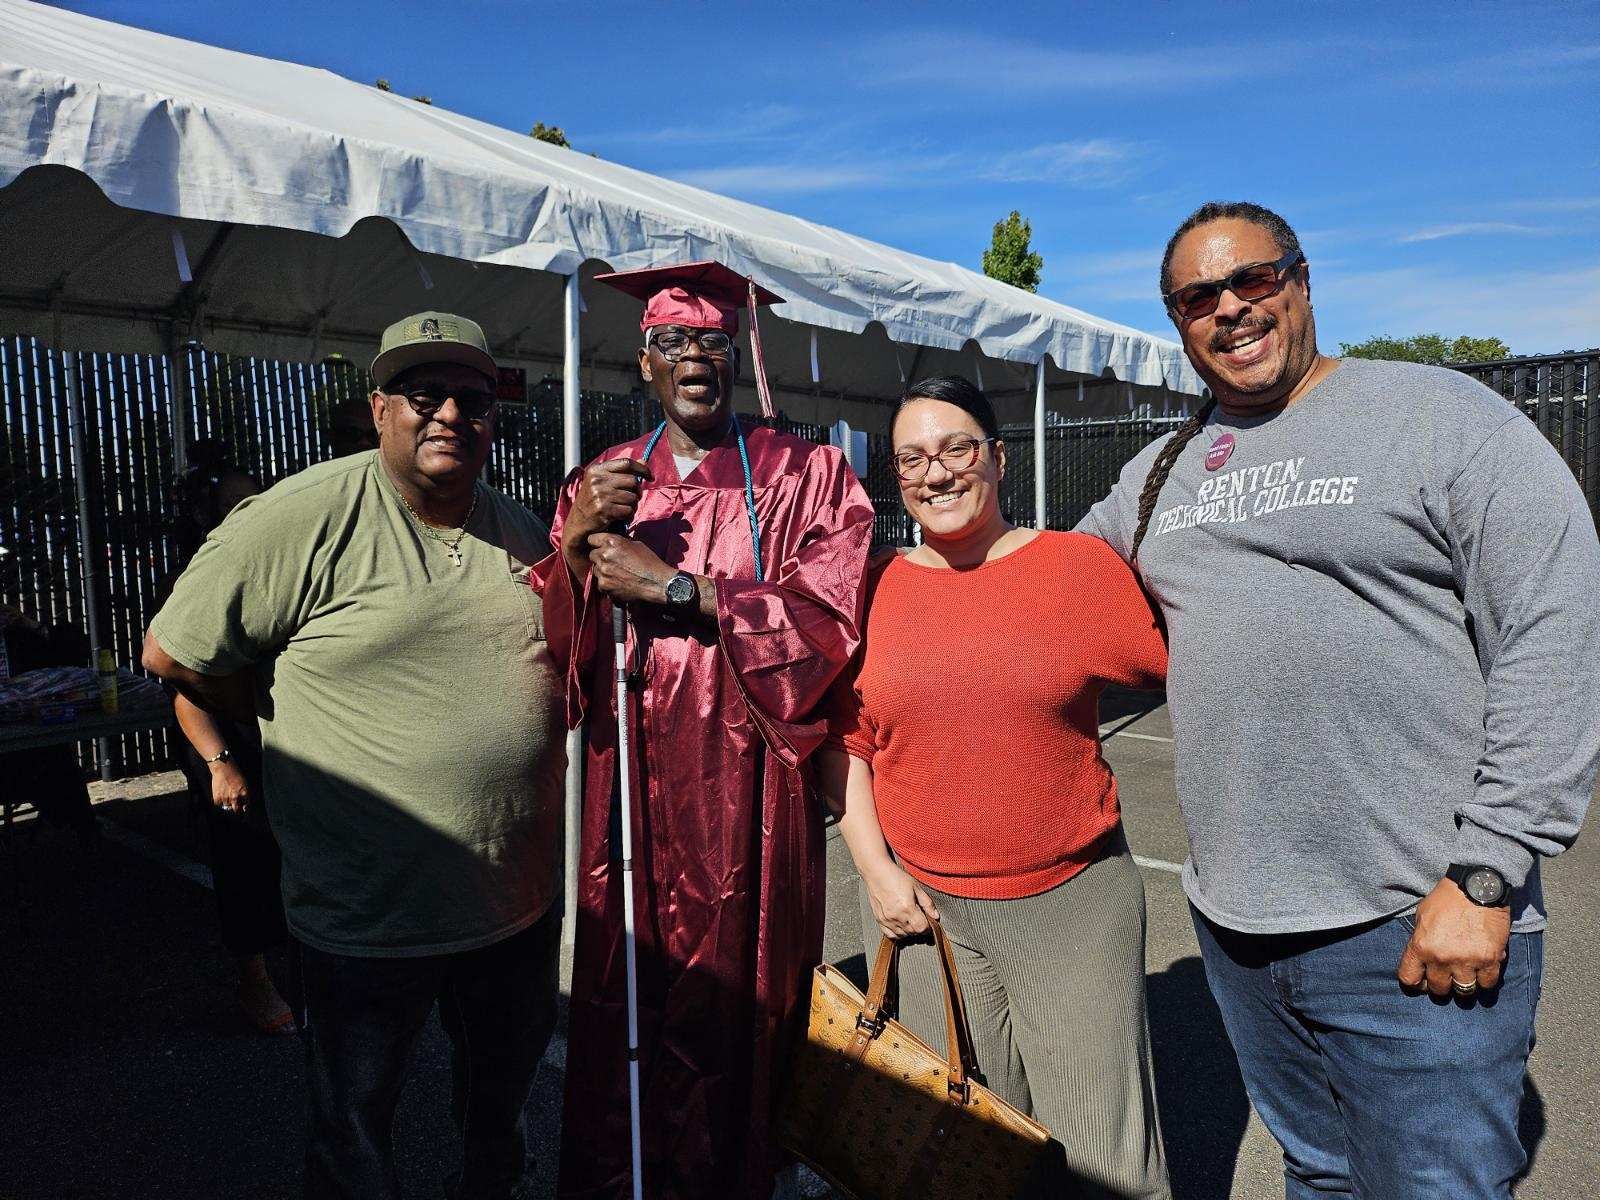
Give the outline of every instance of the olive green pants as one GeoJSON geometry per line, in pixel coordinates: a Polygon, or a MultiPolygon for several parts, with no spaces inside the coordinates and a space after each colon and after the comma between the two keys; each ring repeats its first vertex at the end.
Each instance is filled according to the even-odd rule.
{"type": "MultiPolygon", "coordinates": [[[[1071,1181],[1063,1186],[1067,1195],[1166,1199],[1170,1196],[1158,1119],[1146,1013],[1145,978],[1145,904],[1142,878],[1119,829],[1113,834],[1104,857],[1061,885],[1038,895],[1009,900],[969,900],[930,889],[952,948],[970,1023],[978,1069],[990,1090],[1047,1126],[1062,1146],[1071,1181]]],[[[945,1020],[936,952],[930,942],[916,942],[901,951],[899,1019],[940,1053],[946,1053],[945,1020]]],[[[881,937],[862,886],[861,902],[867,963],[872,964],[881,937]]]]}

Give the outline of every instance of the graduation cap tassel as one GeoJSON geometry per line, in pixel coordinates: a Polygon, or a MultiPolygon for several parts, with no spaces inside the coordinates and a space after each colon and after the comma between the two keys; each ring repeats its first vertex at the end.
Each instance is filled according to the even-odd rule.
{"type": "Polygon", "coordinates": [[[750,319],[750,337],[755,379],[763,417],[769,420],[775,420],[776,414],[765,372],[758,322],[758,305],[755,281],[747,276],[748,298],[748,307],[750,319]]]}

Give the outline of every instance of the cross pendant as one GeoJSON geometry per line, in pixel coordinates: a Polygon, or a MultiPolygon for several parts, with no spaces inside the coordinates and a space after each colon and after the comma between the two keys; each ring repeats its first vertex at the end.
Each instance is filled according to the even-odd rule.
{"type": "Polygon", "coordinates": [[[460,567],[463,562],[462,556],[458,547],[453,545],[446,546],[455,566],[460,567]]]}

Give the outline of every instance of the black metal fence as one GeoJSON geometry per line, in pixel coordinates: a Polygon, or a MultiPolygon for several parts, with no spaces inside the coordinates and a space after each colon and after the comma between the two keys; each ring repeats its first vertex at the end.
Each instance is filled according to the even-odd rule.
{"type": "MultiPolygon", "coordinates": [[[[233,461],[268,484],[330,457],[329,418],[338,403],[368,395],[371,380],[357,366],[334,359],[316,365],[224,356],[191,346],[172,357],[76,353],[69,360],[29,338],[0,338],[0,602],[47,622],[88,630],[92,609],[101,641],[123,665],[135,665],[161,582],[182,564],[174,532],[175,422],[189,445],[206,438],[227,442],[233,461]],[[80,439],[84,472],[75,471],[74,438],[80,439]],[[96,548],[92,562],[83,562],[83,541],[96,548]],[[70,395],[68,362],[77,377],[76,395],[70,395]],[[88,522],[88,539],[79,538],[80,516],[88,522]]],[[[531,388],[525,403],[504,403],[487,475],[490,482],[549,521],[563,480],[560,381],[546,381],[531,388]]],[[[611,445],[632,439],[659,421],[659,408],[644,396],[589,392],[582,396],[581,454],[586,461],[611,445]]],[[[870,438],[872,468],[865,482],[877,509],[876,541],[905,542],[908,533],[883,438],[870,438]]],[[[173,748],[166,733],[113,738],[109,753],[114,774],[170,766],[173,748]]],[[[779,418],[777,425],[787,431],[825,444],[827,428],[779,418]]]]}
{"type": "MultiPolygon", "coordinates": [[[[0,600],[43,620],[87,628],[92,605],[102,641],[123,664],[135,664],[160,581],[180,565],[173,533],[174,422],[188,437],[225,440],[238,464],[269,483],[329,457],[328,420],[336,404],[368,394],[371,380],[351,363],[331,360],[317,365],[223,356],[190,346],[173,357],[76,353],[77,403],[69,402],[65,360],[30,338],[0,338],[0,600]],[[78,525],[81,513],[96,551],[92,564],[83,562],[78,525]],[[74,469],[73,439],[81,439],[83,478],[74,469]]],[[[1569,464],[1600,520],[1600,351],[1458,366],[1493,387],[1532,419],[1569,464]]],[[[1137,413],[1122,417],[1061,422],[1046,429],[1048,527],[1069,529],[1114,484],[1124,464],[1149,442],[1170,432],[1182,419],[1137,413]]],[[[560,381],[546,380],[530,389],[526,402],[503,405],[488,474],[491,483],[549,520],[562,482],[560,381]]],[[[582,395],[582,456],[587,460],[609,446],[635,437],[659,421],[659,408],[645,395],[590,392],[582,395]]],[[[912,537],[890,466],[888,438],[872,435],[865,484],[876,510],[875,543],[907,544],[912,537]]],[[[1009,463],[1001,500],[1008,517],[1031,525],[1035,516],[1033,428],[1023,424],[1003,429],[1009,463]]],[[[115,770],[146,770],[171,762],[167,734],[125,736],[111,747],[115,770]]],[[[827,428],[779,417],[779,428],[825,443],[827,428]]]]}
{"type": "Polygon", "coordinates": [[[1577,478],[1596,520],[1600,524],[1600,348],[1582,352],[1459,365],[1454,368],[1475,377],[1507,399],[1534,422],[1559,453],[1577,478]]]}
{"type": "MultiPolygon", "coordinates": [[[[1135,413],[1125,416],[1068,421],[1047,426],[1045,431],[1046,477],[1046,527],[1054,529],[1072,529],[1095,502],[1105,496],[1116,482],[1124,465],[1149,443],[1170,433],[1184,418],[1135,413]]],[[[1023,525],[1035,523],[1035,447],[1033,427],[1025,425],[1003,427],[1007,466],[1002,488],[1002,508],[1008,518],[1023,525]]]]}

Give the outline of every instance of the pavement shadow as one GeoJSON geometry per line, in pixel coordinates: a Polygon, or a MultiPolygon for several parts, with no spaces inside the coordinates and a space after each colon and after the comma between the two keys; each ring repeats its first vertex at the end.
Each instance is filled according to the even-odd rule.
{"type": "Polygon", "coordinates": [[[1235,1167],[1249,1117],[1249,1101],[1221,1018],[1206,982],[1201,958],[1193,955],[1176,961],[1165,970],[1147,976],[1148,1011],[1158,1099],[1174,1200],[1229,1200],[1235,1167]]]}
{"type": "MultiPolygon", "coordinates": [[[[30,929],[20,934],[12,921],[0,936],[0,1015],[6,1032],[0,1065],[0,1194],[16,1200],[81,1200],[109,1196],[162,1196],[177,1200],[289,1200],[299,1194],[304,1144],[304,1050],[298,1037],[256,1035],[236,1012],[234,967],[218,938],[215,899],[203,868],[186,877],[175,868],[195,866],[186,792],[101,804],[95,811],[109,834],[97,849],[85,852],[66,831],[45,829],[27,836],[30,929]],[[124,835],[145,848],[132,853],[124,835]]],[[[459,1162],[459,1139],[450,1115],[450,1046],[434,1014],[419,1042],[395,1123],[394,1144],[404,1200],[437,1197],[459,1162]]],[[[563,1045],[556,1045],[541,1066],[528,1116],[530,1151],[553,1185],[563,1045]]],[[[405,820],[363,791],[353,799],[373,822],[405,820]]],[[[441,836],[422,853],[440,861],[467,851],[441,836]]]]}
{"type": "Polygon", "coordinates": [[[1155,691],[1138,691],[1116,687],[1108,687],[1101,694],[1099,706],[1099,720],[1102,725],[1118,722],[1133,717],[1142,716],[1166,704],[1165,692],[1155,691]]]}
{"type": "Polygon", "coordinates": [[[1531,1075],[1525,1075],[1519,1112],[1518,1129],[1519,1138],[1527,1156],[1527,1161],[1522,1171],[1517,1174],[1512,1181],[1514,1185],[1526,1178],[1534,1168],[1536,1155],[1548,1129],[1546,1106],[1543,1096],[1531,1075]]]}

